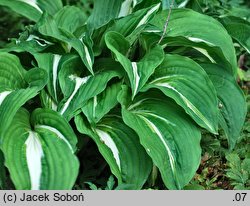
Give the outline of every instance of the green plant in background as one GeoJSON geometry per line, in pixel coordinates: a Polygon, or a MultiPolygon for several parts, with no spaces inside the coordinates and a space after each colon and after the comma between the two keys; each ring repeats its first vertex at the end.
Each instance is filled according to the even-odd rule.
{"type": "MultiPolygon", "coordinates": [[[[250,172],[249,174],[250,168],[250,122],[248,121],[244,124],[243,130],[237,145],[236,146],[233,152],[231,153],[226,154],[227,164],[227,171],[226,176],[229,178],[232,185],[234,189],[242,190],[246,189],[250,189],[250,172]]],[[[248,119],[249,119],[249,113],[248,115],[248,119]]]]}
{"type": "MultiPolygon", "coordinates": [[[[111,175],[108,180],[107,183],[107,187],[106,185],[105,190],[110,190],[114,189],[115,181],[114,177],[112,176],[114,175],[111,175]]],[[[88,185],[89,183],[90,189],[95,190],[101,190],[101,188],[99,188],[94,184],[90,182],[87,182],[88,185]]]]}
{"type": "Polygon", "coordinates": [[[242,162],[241,160],[238,155],[239,154],[233,153],[230,154],[226,156],[228,163],[229,169],[227,169],[227,173],[226,174],[231,180],[234,187],[234,189],[243,190],[250,189],[249,175],[250,163],[250,158],[245,158],[242,162]]]}
{"type": "MultiPolygon", "coordinates": [[[[203,134],[203,138],[201,144],[203,153],[202,158],[201,164],[196,174],[187,186],[184,187],[184,189],[249,189],[249,172],[250,144],[249,113],[248,114],[244,125],[241,134],[233,151],[228,151],[226,148],[226,138],[223,134],[217,135],[212,135],[206,132],[203,134]]],[[[247,100],[247,101],[249,105],[249,100],[247,100]]]]}
{"type": "MultiPolygon", "coordinates": [[[[152,168],[158,168],[165,186],[169,189],[181,189],[190,182],[199,166],[201,158],[201,133],[204,129],[213,134],[218,134],[219,126],[224,130],[230,151],[234,148],[244,122],[246,113],[245,97],[237,84],[237,64],[235,51],[232,40],[226,29],[215,19],[188,9],[173,9],[166,33],[163,31],[169,11],[166,2],[143,0],[139,1],[123,0],[94,1],[94,9],[90,14],[80,6],[68,6],[67,2],[43,0],[38,1],[0,0],[0,4],[8,7],[33,21],[20,36],[2,49],[0,55],[0,120],[5,123],[0,125],[0,147],[3,153],[0,169],[0,177],[4,180],[4,164],[8,169],[12,181],[16,189],[71,189],[80,173],[78,156],[83,148],[82,138],[90,137],[96,144],[99,151],[109,166],[118,183],[118,189],[141,189],[149,177],[152,168]]],[[[107,189],[114,189],[112,177],[108,182],[107,189]]]]}

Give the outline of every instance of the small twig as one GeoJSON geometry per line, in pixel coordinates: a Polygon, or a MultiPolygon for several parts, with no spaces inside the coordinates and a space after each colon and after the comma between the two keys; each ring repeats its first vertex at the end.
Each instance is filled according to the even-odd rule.
{"type": "Polygon", "coordinates": [[[166,22],[164,26],[163,33],[158,43],[159,44],[160,44],[164,37],[166,33],[169,22],[172,9],[174,5],[174,0],[172,0],[172,2],[169,8],[169,11],[166,22]]]}

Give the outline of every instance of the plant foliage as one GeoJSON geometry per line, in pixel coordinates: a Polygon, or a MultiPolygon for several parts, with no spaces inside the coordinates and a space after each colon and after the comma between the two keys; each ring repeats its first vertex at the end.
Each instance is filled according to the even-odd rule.
{"type": "MultiPolygon", "coordinates": [[[[235,24],[241,24],[242,30],[248,30],[248,24],[236,18],[226,17],[221,20],[225,27],[216,19],[186,8],[177,8],[172,10],[166,33],[162,32],[169,12],[167,1],[153,0],[111,0],[105,1],[95,0],[93,10],[90,15],[81,7],[65,5],[61,0],[50,1],[46,0],[18,0],[12,1],[0,0],[0,5],[6,6],[33,21],[19,37],[0,50],[0,147],[3,154],[0,154],[0,187],[4,187],[5,166],[16,189],[71,189],[79,175],[80,162],[77,156],[81,149],[77,143],[87,136],[95,142],[99,151],[109,166],[118,183],[118,188],[141,189],[147,180],[153,168],[158,168],[165,186],[170,189],[182,189],[193,177],[200,164],[201,156],[201,129],[217,134],[219,127],[223,129],[228,141],[228,148],[232,151],[238,138],[246,116],[246,106],[244,94],[237,84],[237,62],[232,37],[237,40],[249,53],[248,36],[239,36],[235,29],[235,24]]],[[[107,188],[113,188],[114,183],[107,188]]]]}

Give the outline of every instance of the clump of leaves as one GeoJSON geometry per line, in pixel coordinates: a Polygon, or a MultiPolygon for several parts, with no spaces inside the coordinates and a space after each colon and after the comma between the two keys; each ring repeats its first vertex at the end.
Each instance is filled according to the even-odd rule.
{"type": "Polygon", "coordinates": [[[174,9],[171,13],[171,18],[166,28],[166,20],[170,10],[162,9],[162,2],[145,0],[137,1],[122,0],[94,1],[94,8],[89,18],[80,7],[72,6],[64,6],[61,0],[30,2],[16,0],[10,1],[0,0],[0,5],[4,5],[34,21],[17,39],[4,48],[0,54],[0,121],[5,123],[0,125],[0,145],[4,158],[4,162],[17,189],[71,189],[78,177],[85,178],[78,168],[83,164],[79,159],[82,149],[88,150],[81,138],[91,138],[95,143],[99,151],[109,166],[112,173],[117,180],[117,189],[141,189],[147,180],[153,168],[157,168],[167,189],[182,189],[193,177],[199,166],[201,158],[201,129],[217,135],[219,126],[223,129],[227,138],[228,148],[233,149],[239,136],[246,114],[245,96],[237,84],[237,64],[234,46],[231,38],[223,26],[215,19],[188,9],[174,9]]]}
{"type": "Polygon", "coordinates": [[[248,121],[246,121],[242,131],[241,138],[237,141],[239,141],[233,152],[226,155],[227,163],[227,171],[226,175],[230,180],[231,184],[235,190],[236,189],[241,190],[250,189],[250,172],[249,174],[250,168],[250,129],[249,114],[248,117],[248,121]]]}
{"type": "Polygon", "coordinates": [[[190,0],[184,1],[180,0],[175,2],[179,3],[175,7],[184,7],[191,8],[197,11],[214,17],[220,21],[227,30],[230,35],[234,41],[238,59],[238,65],[243,71],[239,70],[242,77],[243,73],[249,69],[250,49],[250,43],[249,39],[250,33],[250,5],[249,1],[241,0],[209,0],[211,1],[203,0],[190,0]]]}

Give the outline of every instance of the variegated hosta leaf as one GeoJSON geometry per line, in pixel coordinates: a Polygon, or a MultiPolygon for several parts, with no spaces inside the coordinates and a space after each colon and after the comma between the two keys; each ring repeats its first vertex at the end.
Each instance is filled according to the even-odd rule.
{"type": "Polygon", "coordinates": [[[77,76],[84,76],[89,75],[83,71],[85,70],[80,68],[84,68],[84,66],[79,57],[80,56],[74,55],[67,55],[61,60],[60,67],[60,71],[58,75],[59,83],[61,90],[64,96],[70,96],[70,95],[74,90],[75,84],[73,81],[69,81],[69,76],[73,74],[77,76]]]}
{"type": "MultiPolygon", "coordinates": [[[[93,37],[94,45],[100,50],[101,50],[106,47],[105,46],[105,34],[110,31],[114,31],[119,33],[125,37],[126,37],[128,42],[132,45],[138,38],[143,29],[146,25],[160,8],[160,4],[156,4],[148,8],[142,9],[139,10],[127,16],[117,19],[116,19],[111,23],[110,24],[109,28],[106,28],[106,26],[104,26],[98,30],[94,33],[93,37]]],[[[139,1],[137,1],[133,4],[139,3],[139,1]]]]}
{"type": "Polygon", "coordinates": [[[240,136],[240,133],[244,123],[247,111],[247,107],[245,98],[243,93],[237,83],[231,75],[227,72],[221,69],[219,65],[213,64],[200,64],[205,69],[213,83],[217,92],[218,97],[219,101],[220,114],[219,123],[226,135],[228,139],[229,149],[233,149],[236,143],[240,136]]]}
{"type": "Polygon", "coordinates": [[[8,127],[11,122],[13,117],[19,108],[23,105],[29,100],[37,95],[40,90],[44,87],[47,82],[47,72],[42,69],[35,68],[28,71],[24,70],[18,58],[12,54],[4,53],[0,53],[0,120],[3,124],[0,124],[0,139],[2,138],[2,134],[7,127],[8,127]]]}
{"type": "Polygon", "coordinates": [[[121,88],[121,82],[117,82],[119,83],[112,84],[112,85],[107,87],[102,93],[94,97],[87,101],[85,105],[81,108],[83,113],[87,117],[88,121],[92,124],[94,124],[100,121],[103,116],[107,114],[110,110],[116,106],[118,102],[117,99],[118,93],[120,92],[121,88]]]}
{"type": "Polygon", "coordinates": [[[170,97],[174,99],[194,120],[197,124],[213,133],[217,133],[218,125],[218,104],[217,95],[214,87],[211,81],[205,71],[197,63],[192,60],[188,58],[177,55],[166,55],[166,56],[163,62],[155,71],[145,86],[142,90],[146,91],[152,88],[156,88],[161,90],[165,95],[170,97]]]}
{"type": "Polygon", "coordinates": [[[109,81],[113,78],[119,76],[119,74],[115,71],[109,70],[111,71],[107,71],[101,72],[99,73],[94,76],[88,76],[81,78],[77,76],[71,75],[67,77],[68,81],[72,81],[75,84],[73,92],[69,96],[65,96],[65,97],[59,105],[59,109],[60,113],[68,119],[72,118],[77,110],[84,106],[86,102],[86,101],[102,92],[106,87],[108,82],[109,81]]]}
{"type": "Polygon", "coordinates": [[[59,73],[59,81],[62,91],[64,95],[64,99],[60,102],[58,110],[62,115],[68,119],[71,119],[78,110],[83,107],[86,102],[100,93],[106,88],[108,82],[115,77],[121,77],[121,73],[117,69],[112,67],[108,70],[101,70],[95,74],[94,76],[90,75],[87,76],[76,66],[80,64],[78,60],[74,55],[62,64],[62,67],[59,73]]]}
{"type": "Polygon", "coordinates": [[[200,143],[201,135],[199,130],[183,110],[170,100],[167,100],[161,95],[154,97],[151,93],[147,93],[136,98],[132,104],[125,105],[127,100],[127,95],[120,95],[119,100],[122,105],[122,116],[125,123],[135,131],[139,136],[141,143],[146,150],[148,154],[152,159],[154,163],[159,169],[163,180],[166,186],[170,189],[181,189],[192,179],[200,163],[201,152],[200,143]]]}
{"type": "MultiPolygon", "coordinates": [[[[80,38],[76,38],[71,32],[67,31],[70,28],[58,28],[58,24],[59,24],[52,16],[44,14],[42,17],[38,22],[36,26],[37,26],[38,32],[46,37],[49,37],[61,42],[64,46],[68,53],[72,48],[77,51],[87,69],[93,74],[93,70],[94,56],[92,49],[92,41],[88,34],[83,34],[80,38]]],[[[63,25],[65,22],[62,20],[61,24],[63,25]]]]}
{"type": "Polygon", "coordinates": [[[36,35],[31,31],[28,29],[32,27],[29,27],[29,28],[20,34],[18,39],[14,42],[14,41],[6,47],[1,49],[0,50],[0,51],[7,52],[17,52],[19,53],[24,52],[28,52],[32,55],[43,51],[47,49],[51,46],[52,46],[56,45],[52,42],[48,41],[42,37],[36,35]]]}
{"type": "Polygon", "coordinates": [[[76,149],[77,138],[70,126],[62,116],[52,110],[40,109],[35,110],[32,114],[31,117],[27,110],[21,108],[16,114],[13,119],[13,123],[4,134],[1,147],[4,153],[5,159],[5,165],[8,167],[12,181],[17,189],[30,189],[34,190],[43,189],[71,189],[75,181],[78,174],[79,163],[74,153],[76,149]]]}
{"type": "Polygon", "coordinates": [[[158,3],[148,8],[141,9],[123,18],[115,20],[114,23],[114,25],[109,28],[108,31],[115,31],[121,34],[126,37],[132,33],[135,30],[141,27],[146,25],[157,12],[162,4],[158,3]]]}
{"type": "Polygon", "coordinates": [[[58,89],[59,91],[58,84],[58,80],[59,64],[62,57],[61,55],[48,53],[36,53],[38,54],[34,54],[34,56],[37,62],[39,67],[45,69],[49,75],[49,80],[47,86],[46,85],[49,94],[57,104],[58,100],[58,89]]]}
{"type": "MultiPolygon", "coordinates": [[[[77,51],[81,58],[83,62],[91,73],[93,74],[92,65],[93,67],[94,61],[94,55],[92,50],[93,44],[92,40],[90,36],[87,31],[81,32],[77,29],[82,27],[87,24],[86,23],[87,17],[82,10],[77,7],[73,6],[66,6],[58,12],[56,14],[53,20],[49,21],[47,26],[49,26],[49,24],[53,24],[53,22],[55,22],[57,27],[61,33],[61,37],[59,36],[55,36],[53,37],[66,43],[67,44],[67,48],[70,52],[71,48],[71,47],[75,49],[77,51]],[[75,35],[75,34],[77,30],[77,35],[75,35]]],[[[46,31],[45,30],[46,35],[50,35],[50,33],[46,33],[46,31]]],[[[57,34],[57,31],[55,30],[55,34],[57,34]]],[[[45,28],[48,29],[50,28],[45,28]]]]}
{"type": "Polygon", "coordinates": [[[0,0],[0,5],[7,6],[11,8],[14,11],[34,21],[38,21],[39,19],[42,15],[44,11],[45,11],[50,14],[53,15],[60,9],[63,7],[61,0],[52,0],[54,1],[48,0],[0,0]]]}
{"type": "Polygon", "coordinates": [[[138,0],[123,0],[118,16],[119,18],[122,17],[126,16],[132,13],[133,8],[139,3],[141,3],[139,2],[143,0],[136,1],[138,0]]]}
{"type": "MultiPolygon", "coordinates": [[[[195,42],[191,40],[186,37],[181,36],[171,37],[167,36],[162,40],[161,44],[165,47],[177,47],[176,51],[172,51],[171,53],[175,53],[177,54],[189,56],[188,53],[181,53],[181,52],[178,48],[180,47],[185,48],[187,47],[188,49],[183,51],[185,52],[186,51],[191,53],[192,51],[192,58],[198,58],[203,57],[204,61],[215,63],[215,62],[218,64],[223,65],[223,70],[224,68],[230,72],[232,72],[231,65],[225,57],[221,49],[221,48],[202,42],[195,42]],[[198,52],[196,53],[198,54],[194,55],[194,51],[198,52]]],[[[161,32],[159,33],[160,30],[154,27],[150,27],[152,28],[146,28],[143,33],[140,37],[140,41],[145,50],[148,51],[155,45],[157,44],[161,35],[161,32]]]]}
{"type": "Polygon", "coordinates": [[[41,90],[40,95],[40,99],[42,108],[50,109],[56,111],[57,111],[58,105],[53,99],[47,91],[48,90],[45,89],[41,90]]]}
{"type": "MultiPolygon", "coordinates": [[[[196,12],[191,10],[185,9],[174,9],[171,13],[171,17],[168,26],[167,33],[166,35],[170,37],[176,37],[180,36],[185,37],[190,40],[194,42],[202,42],[207,44],[210,46],[215,46],[221,48],[224,55],[227,60],[231,65],[232,73],[236,75],[237,69],[237,65],[235,52],[231,37],[229,35],[223,26],[217,21],[211,17],[196,12]]],[[[163,29],[167,18],[168,12],[166,9],[155,16],[151,23],[156,26],[161,30],[163,29]]]]}
{"type": "Polygon", "coordinates": [[[136,97],[135,96],[145,84],[154,71],[156,67],[160,65],[164,58],[164,53],[161,47],[159,46],[154,47],[151,51],[144,56],[139,62],[132,62],[126,57],[125,53],[129,50],[129,46],[130,46],[128,42],[121,34],[114,32],[108,32],[106,35],[105,40],[108,48],[114,53],[116,58],[121,64],[124,68],[128,75],[130,82],[130,83],[132,90],[132,98],[136,97]]]}
{"type": "Polygon", "coordinates": [[[118,186],[124,183],[130,185],[128,189],[141,189],[143,185],[146,181],[148,177],[152,167],[152,162],[139,142],[139,138],[133,130],[124,124],[120,116],[118,115],[108,115],[101,120],[95,127],[91,127],[87,122],[86,118],[82,115],[77,115],[75,118],[75,122],[77,126],[78,131],[89,136],[94,140],[97,145],[100,152],[103,156],[109,165],[112,173],[117,177],[118,181],[118,186]]]}

